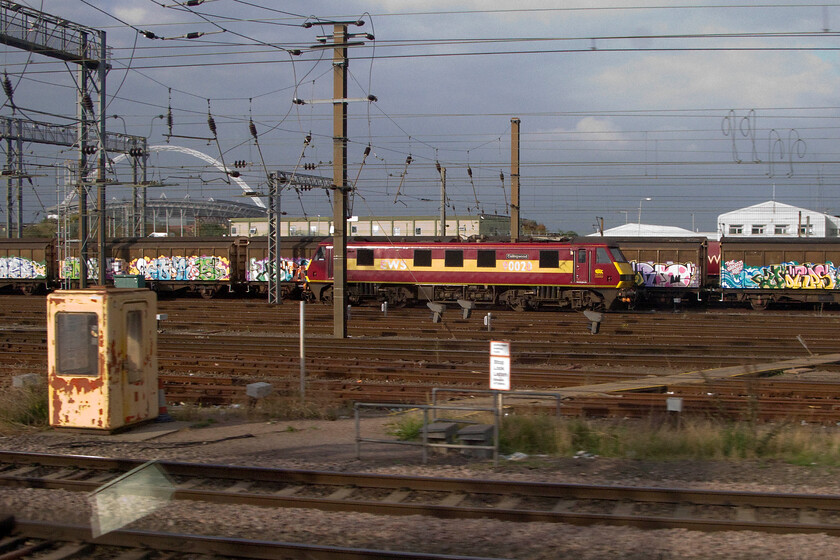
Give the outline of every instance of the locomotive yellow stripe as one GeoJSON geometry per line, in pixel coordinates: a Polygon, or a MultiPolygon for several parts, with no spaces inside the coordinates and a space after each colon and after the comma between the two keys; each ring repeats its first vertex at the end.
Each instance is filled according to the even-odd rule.
{"type": "Polygon", "coordinates": [[[404,259],[375,259],[372,266],[359,266],[354,259],[348,259],[347,270],[366,271],[421,272],[467,272],[510,273],[562,273],[571,274],[574,270],[574,262],[570,260],[559,261],[559,267],[539,268],[539,260],[496,260],[496,267],[477,267],[477,261],[470,259],[464,261],[463,266],[457,267],[446,267],[444,259],[434,259],[431,266],[414,266],[412,261],[404,259]]]}

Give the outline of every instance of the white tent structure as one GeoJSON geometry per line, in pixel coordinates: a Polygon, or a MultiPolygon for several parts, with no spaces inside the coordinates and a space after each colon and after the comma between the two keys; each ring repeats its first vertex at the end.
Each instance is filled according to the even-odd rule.
{"type": "MultiPolygon", "coordinates": [[[[703,237],[708,234],[694,232],[680,227],[649,224],[629,223],[608,229],[603,231],[603,236],[608,237],[703,237]]],[[[594,237],[601,236],[601,233],[598,232],[588,235],[594,237]]]]}

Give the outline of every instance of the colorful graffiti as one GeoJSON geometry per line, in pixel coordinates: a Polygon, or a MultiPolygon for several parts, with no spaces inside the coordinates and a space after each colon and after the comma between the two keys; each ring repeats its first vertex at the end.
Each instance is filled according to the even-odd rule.
{"type": "Polygon", "coordinates": [[[812,290],[835,289],[840,281],[840,271],[832,262],[820,263],[807,263],[801,264],[794,261],[782,263],[777,265],[757,266],[746,266],[741,260],[732,260],[724,263],[724,267],[721,273],[721,287],[725,288],[746,289],[795,289],[812,290]]]}
{"type": "MultiPolygon", "coordinates": [[[[80,278],[80,259],[77,257],[69,257],[59,261],[59,278],[63,280],[67,279],[74,280],[80,278]]],[[[89,258],[87,261],[87,278],[90,280],[98,280],[98,258],[89,258]]]]}
{"type": "Polygon", "coordinates": [[[9,257],[0,257],[0,278],[25,279],[46,279],[46,261],[35,261],[24,257],[14,256],[9,257]]]}
{"type": "MultiPolygon", "coordinates": [[[[281,269],[279,282],[305,282],[305,271],[309,261],[308,259],[297,259],[293,260],[281,259],[281,269]]],[[[267,282],[269,278],[274,272],[275,267],[274,262],[270,262],[269,259],[261,259],[251,258],[249,262],[249,266],[246,276],[246,280],[250,282],[267,282]]]]}
{"type": "Polygon", "coordinates": [[[694,288],[700,286],[699,270],[695,263],[676,263],[670,262],[662,263],[630,261],[636,275],[636,283],[647,287],[668,288],[694,288]]]}
{"type": "MultiPolygon", "coordinates": [[[[228,258],[215,256],[196,256],[179,256],[142,257],[131,260],[127,267],[127,274],[144,276],[146,280],[177,281],[223,281],[230,280],[230,262],[228,258]]],[[[119,268],[123,269],[121,262],[119,268]]]]}

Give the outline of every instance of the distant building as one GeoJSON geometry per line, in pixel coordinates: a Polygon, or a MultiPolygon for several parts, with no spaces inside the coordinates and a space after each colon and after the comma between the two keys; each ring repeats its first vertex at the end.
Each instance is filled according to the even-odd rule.
{"type": "MultiPolygon", "coordinates": [[[[440,218],[432,216],[368,217],[354,216],[348,219],[348,236],[389,236],[402,237],[438,235],[440,218]]],[[[510,220],[509,216],[485,215],[477,216],[448,216],[446,220],[446,235],[467,238],[474,236],[502,236],[510,234],[510,220]]],[[[326,236],[334,234],[332,216],[311,216],[309,217],[283,217],[279,223],[279,234],[283,237],[308,236],[326,236]]],[[[231,236],[264,236],[268,234],[268,223],[265,217],[257,218],[236,218],[230,220],[229,232],[231,236]]]]}
{"type": "Polygon", "coordinates": [[[836,238],[840,229],[840,218],[830,215],[773,201],[769,201],[723,214],[718,217],[718,235],[726,237],[799,237],[836,238]]]}

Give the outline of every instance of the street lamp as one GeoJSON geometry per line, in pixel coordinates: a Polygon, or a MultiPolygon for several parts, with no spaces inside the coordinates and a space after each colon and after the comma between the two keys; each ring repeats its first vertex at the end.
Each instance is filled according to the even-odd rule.
{"type": "Polygon", "coordinates": [[[645,201],[650,201],[653,199],[650,197],[646,197],[641,199],[640,200],[638,218],[638,225],[640,226],[641,222],[642,202],[645,201]]]}

